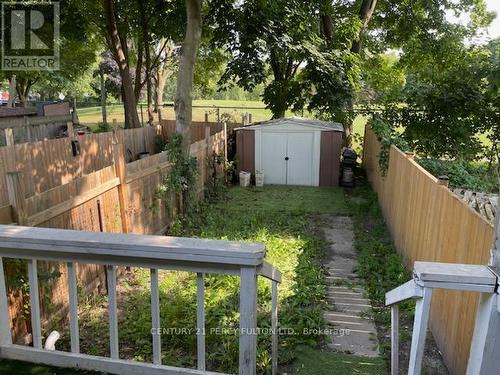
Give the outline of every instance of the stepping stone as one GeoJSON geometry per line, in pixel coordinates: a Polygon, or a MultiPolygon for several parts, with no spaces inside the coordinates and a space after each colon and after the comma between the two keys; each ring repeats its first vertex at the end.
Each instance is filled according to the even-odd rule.
{"type": "Polygon", "coordinates": [[[356,259],[357,255],[353,245],[354,235],[351,218],[347,217],[330,217],[323,228],[325,236],[329,245],[325,262],[327,289],[327,308],[324,312],[324,317],[327,324],[327,335],[330,340],[329,349],[373,358],[379,356],[376,326],[368,314],[372,309],[370,300],[365,297],[366,294],[355,271],[357,263],[356,259]]]}

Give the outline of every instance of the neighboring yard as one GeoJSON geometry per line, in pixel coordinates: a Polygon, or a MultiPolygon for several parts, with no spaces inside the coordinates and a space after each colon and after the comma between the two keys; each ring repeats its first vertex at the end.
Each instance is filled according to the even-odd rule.
{"type": "MultiPolygon", "coordinates": [[[[241,114],[247,112],[252,114],[252,121],[264,121],[272,118],[272,112],[266,109],[264,103],[257,101],[216,100],[215,100],[197,100],[193,101],[193,106],[203,106],[203,108],[193,108],[193,121],[205,121],[205,112],[209,111],[209,121],[216,122],[216,114],[215,109],[218,107],[232,107],[230,108],[221,108],[219,113],[229,115],[236,122],[241,122],[241,114]],[[247,110],[235,107],[247,107],[250,109],[247,110]]],[[[78,115],[81,123],[90,127],[97,130],[98,123],[102,122],[101,107],[78,108],[78,115]]],[[[353,147],[359,154],[362,148],[362,140],[361,138],[364,134],[364,128],[367,120],[366,116],[358,115],[354,121],[354,130],[353,147]]],[[[124,122],[124,110],[122,104],[107,105],[108,121],[110,122],[115,118],[122,127],[124,122]]],[[[163,118],[171,120],[175,119],[175,115],[173,107],[164,107],[162,114],[163,118]]],[[[144,121],[147,122],[147,108],[143,104],[143,111],[144,121]]],[[[300,116],[303,114],[298,114],[288,111],[287,116],[300,116]]],[[[309,113],[305,110],[304,117],[310,117],[309,113]]],[[[157,121],[156,115],[154,120],[157,121]]]]}

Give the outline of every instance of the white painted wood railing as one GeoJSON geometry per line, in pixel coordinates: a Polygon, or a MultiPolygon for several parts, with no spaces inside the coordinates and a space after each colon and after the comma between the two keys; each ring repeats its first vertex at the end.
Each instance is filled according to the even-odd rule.
{"type": "Polygon", "coordinates": [[[205,370],[205,346],[204,273],[237,275],[241,278],[240,295],[239,374],[252,375],[256,373],[257,325],[257,276],[263,276],[272,282],[272,373],[277,373],[278,325],[278,285],[281,281],[281,273],[264,260],[265,250],[263,245],[249,243],[157,236],[127,235],[0,225],[0,358],[20,360],[60,367],[71,367],[123,375],[148,374],[212,374],[205,370]],[[160,313],[158,275],[160,269],[188,271],[197,273],[197,370],[167,366],[161,364],[161,335],[156,334],[160,328],[160,313]],[[153,364],[120,359],[116,291],[116,266],[128,266],[149,268],[151,275],[151,295],[153,364]],[[101,264],[106,266],[108,293],[110,358],[80,354],[77,291],[75,263],[101,264]],[[37,265],[38,260],[65,262],[67,266],[71,352],[45,350],[42,345],[43,340],[41,327],[37,265]],[[32,325],[33,347],[12,344],[12,339],[2,257],[26,259],[28,263],[32,325]]]}
{"type": "MultiPolygon", "coordinates": [[[[414,262],[413,279],[385,294],[386,306],[391,306],[391,375],[399,375],[399,303],[409,299],[416,299],[415,317],[409,358],[408,375],[420,375],[422,370],[422,363],[430,313],[431,302],[434,289],[442,289],[477,292],[485,296],[494,295],[497,287],[497,276],[488,266],[430,262],[414,262]]],[[[477,371],[476,368],[481,367],[482,355],[474,355],[476,351],[483,352],[483,347],[477,343],[485,340],[474,339],[471,346],[471,359],[467,375],[474,375],[491,374],[477,371]],[[480,357],[478,360],[473,357],[480,357]]],[[[480,304],[475,336],[482,337],[487,334],[481,327],[481,311],[489,308],[480,304]]]]}

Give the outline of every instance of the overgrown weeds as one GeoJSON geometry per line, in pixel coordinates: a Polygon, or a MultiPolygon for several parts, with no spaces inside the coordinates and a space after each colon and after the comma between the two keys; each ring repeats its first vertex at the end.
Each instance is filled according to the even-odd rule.
{"type": "MultiPolygon", "coordinates": [[[[322,310],[326,291],[324,275],[322,270],[323,244],[312,223],[311,216],[318,213],[346,214],[348,210],[342,189],[326,189],[293,187],[237,188],[229,189],[227,195],[217,193],[219,201],[198,205],[192,213],[181,220],[170,230],[169,235],[231,240],[264,243],[266,247],[266,259],[283,273],[283,281],[279,288],[279,322],[283,333],[280,337],[279,358],[282,364],[291,362],[299,345],[314,347],[322,340],[317,329],[324,327],[322,310]]],[[[196,275],[191,273],[168,271],[160,271],[160,293],[163,364],[192,368],[196,367],[196,275]]],[[[228,373],[238,373],[239,277],[206,274],[205,291],[207,370],[228,373]]],[[[135,359],[150,362],[152,357],[149,270],[135,270],[119,282],[119,333],[121,358],[135,359]]],[[[269,374],[271,369],[271,335],[266,329],[271,327],[271,285],[268,279],[258,278],[258,326],[261,330],[258,339],[257,365],[259,374],[269,374]]],[[[101,301],[97,305],[80,311],[81,318],[82,336],[90,340],[84,351],[92,354],[101,355],[108,353],[106,304],[101,301]]]]}
{"type": "MultiPolygon", "coordinates": [[[[377,200],[377,196],[371,189],[364,180],[360,180],[354,193],[347,199],[353,210],[353,216],[355,235],[355,246],[358,252],[358,267],[357,272],[364,280],[366,290],[374,308],[372,314],[377,326],[381,351],[389,367],[390,361],[390,309],[385,306],[385,293],[411,279],[411,273],[404,267],[405,261],[397,252],[392,242],[391,236],[385,224],[382,213],[377,200]]],[[[400,304],[400,355],[401,369],[407,365],[415,306],[414,301],[410,300],[400,304]]],[[[446,374],[447,372],[439,352],[433,340],[432,335],[428,335],[423,374],[446,374]]]]}

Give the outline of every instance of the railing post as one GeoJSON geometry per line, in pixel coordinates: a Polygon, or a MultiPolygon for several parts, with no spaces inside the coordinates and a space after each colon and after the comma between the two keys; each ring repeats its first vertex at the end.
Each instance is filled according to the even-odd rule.
{"type": "Polygon", "coordinates": [[[391,375],[399,375],[399,305],[395,304],[391,306],[391,375]]]}
{"type": "Polygon", "coordinates": [[[256,371],[256,363],[257,327],[256,317],[257,313],[257,276],[255,267],[242,267],[240,273],[240,320],[239,353],[239,375],[255,375],[256,371]]]}
{"type": "Polygon", "coordinates": [[[77,282],[75,264],[72,262],[67,262],[67,273],[69,297],[70,336],[71,350],[72,353],[79,353],[80,351],[79,337],[78,314],[78,305],[77,282]]]}
{"type": "Polygon", "coordinates": [[[10,205],[13,207],[14,217],[18,225],[25,225],[27,220],[26,203],[25,199],[26,195],[25,190],[25,186],[23,173],[19,172],[7,172],[6,176],[7,182],[7,186],[9,201],[10,205]]]}
{"type": "Polygon", "coordinates": [[[279,338],[278,331],[278,281],[272,280],[272,308],[271,315],[272,313],[271,321],[272,343],[272,375],[276,375],[278,372],[278,336],[279,338]]]}
{"type": "Polygon", "coordinates": [[[205,301],[205,297],[204,274],[199,272],[197,275],[197,366],[198,370],[204,371],[206,368],[205,361],[206,363],[205,332],[205,309],[204,305],[205,301]]]}
{"type": "Polygon", "coordinates": [[[7,290],[5,280],[4,270],[3,265],[3,260],[0,256],[0,345],[7,345],[12,343],[12,338],[10,324],[10,316],[8,307],[7,290]]]}
{"type": "MultiPolygon", "coordinates": [[[[127,209],[128,195],[128,186],[126,182],[126,171],[125,152],[125,148],[123,144],[114,142],[112,146],[113,148],[113,155],[115,168],[115,172],[120,181],[120,185],[118,187],[118,192],[120,213],[122,225],[122,233],[129,233],[130,227],[127,209]]],[[[116,120],[113,120],[114,125],[116,120]]]]}
{"type": "Polygon", "coordinates": [[[9,146],[14,145],[15,143],[14,137],[13,130],[12,128],[6,128],[4,131],[6,141],[6,145],[9,146]]]}
{"type": "Polygon", "coordinates": [[[426,338],[432,294],[432,288],[424,288],[422,298],[417,300],[415,311],[415,317],[409,362],[409,366],[408,375],[420,375],[421,371],[426,338]]]}
{"type": "Polygon", "coordinates": [[[153,359],[153,363],[157,365],[161,365],[161,351],[160,312],[159,289],[159,284],[158,269],[150,269],[151,287],[151,303],[152,325],[153,359]]]}
{"type": "Polygon", "coordinates": [[[30,298],[31,310],[31,314],[32,336],[33,346],[38,349],[42,349],[42,338],[41,331],[40,310],[39,293],[38,284],[38,280],[37,259],[29,259],[28,262],[29,292],[30,298]]]}
{"type": "Polygon", "coordinates": [[[116,285],[116,267],[112,265],[107,265],[106,268],[107,281],[108,297],[108,311],[109,325],[110,347],[110,355],[112,359],[118,359],[119,357],[118,325],[117,308],[116,285]]]}

